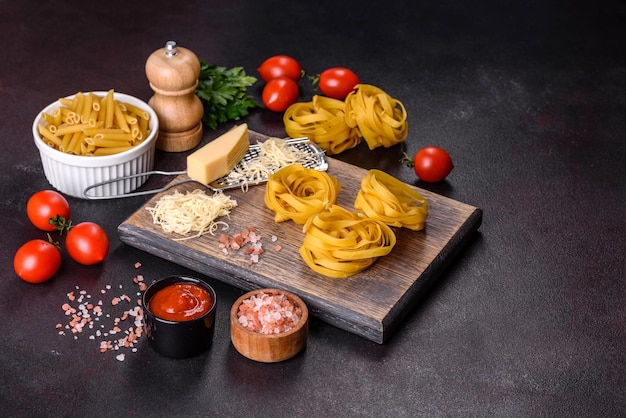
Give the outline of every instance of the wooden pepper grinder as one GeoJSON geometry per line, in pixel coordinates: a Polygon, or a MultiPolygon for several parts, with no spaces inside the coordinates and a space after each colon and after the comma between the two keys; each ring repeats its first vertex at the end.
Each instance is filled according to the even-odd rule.
{"type": "Polygon", "coordinates": [[[198,57],[191,51],[177,45],[175,41],[168,41],[165,47],[153,52],[146,61],[145,70],[151,87],[155,94],[148,102],[159,118],[159,133],[156,145],[158,149],[169,152],[179,152],[191,149],[198,145],[202,138],[203,132],[202,126],[203,106],[200,100],[195,94],[200,72],[200,63],[198,57]]]}

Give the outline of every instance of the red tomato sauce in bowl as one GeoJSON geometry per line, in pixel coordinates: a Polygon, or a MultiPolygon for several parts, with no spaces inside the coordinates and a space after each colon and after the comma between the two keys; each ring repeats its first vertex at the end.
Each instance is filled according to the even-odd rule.
{"type": "Polygon", "coordinates": [[[213,304],[212,296],[202,287],[192,283],[175,283],[157,291],[149,302],[149,310],[156,316],[162,319],[172,321],[186,321],[195,319],[200,317],[209,311],[213,304]]]}

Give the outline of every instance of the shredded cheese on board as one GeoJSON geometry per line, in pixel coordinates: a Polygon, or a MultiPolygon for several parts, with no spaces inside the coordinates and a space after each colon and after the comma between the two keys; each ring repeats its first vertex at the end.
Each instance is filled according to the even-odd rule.
{"type": "Polygon", "coordinates": [[[157,201],[154,207],[147,207],[146,210],[151,214],[154,223],[160,225],[165,232],[186,236],[175,240],[181,240],[198,237],[207,233],[214,234],[220,225],[227,230],[228,224],[223,221],[216,221],[217,218],[229,215],[231,209],[237,206],[237,201],[221,192],[216,192],[212,195],[208,195],[200,188],[184,194],[176,191],[172,194],[163,196],[157,201]],[[196,233],[188,236],[192,232],[196,233]]]}

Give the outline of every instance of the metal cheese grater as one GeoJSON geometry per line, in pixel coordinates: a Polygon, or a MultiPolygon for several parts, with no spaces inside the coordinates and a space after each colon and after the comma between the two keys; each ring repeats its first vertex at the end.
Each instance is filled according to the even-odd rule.
{"type": "MultiPolygon", "coordinates": [[[[88,187],[83,191],[83,195],[86,199],[97,200],[119,198],[134,196],[155,194],[164,191],[181,184],[189,182],[195,182],[196,180],[189,178],[174,182],[172,182],[161,188],[133,192],[121,195],[113,196],[96,196],[88,194],[92,190],[105,185],[133,178],[151,175],[164,175],[169,176],[185,174],[188,171],[178,171],[168,172],[155,170],[117,178],[97,183],[88,187]]],[[[325,172],[328,168],[328,164],[325,153],[318,145],[312,142],[307,138],[286,139],[287,144],[305,153],[305,158],[298,162],[307,168],[325,172]]],[[[230,173],[204,186],[214,191],[248,187],[264,183],[268,180],[267,176],[263,176],[259,178],[244,177],[236,179],[231,178],[230,173]]],[[[245,170],[247,164],[259,158],[260,154],[260,146],[257,144],[252,144],[249,149],[242,159],[235,167],[232,171],[245,170]]],[[[269,172],[274,172],[282,167],[272,167],[269,172]]]]}

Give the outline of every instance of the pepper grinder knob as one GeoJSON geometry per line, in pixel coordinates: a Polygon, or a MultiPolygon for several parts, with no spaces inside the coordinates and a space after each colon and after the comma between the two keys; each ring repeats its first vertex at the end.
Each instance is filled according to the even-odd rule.
{"type": "Polygon", "coordinates": [[[159,119],[159,133],[156,145],[158,149],[169,152],[177,152],[189,150],[198,145],[202,138],[202,119],[204,111],[202,103],[195,93],[200,73],[200,62],[197,56],[191,51],[177,45],[176,41],[168,41],[164,47],[153,52],[146,61],[145,70],[151,88],[154,92],[148,103],[153,108],[159,119]]]}

